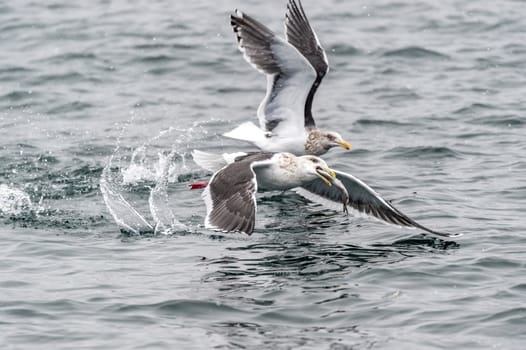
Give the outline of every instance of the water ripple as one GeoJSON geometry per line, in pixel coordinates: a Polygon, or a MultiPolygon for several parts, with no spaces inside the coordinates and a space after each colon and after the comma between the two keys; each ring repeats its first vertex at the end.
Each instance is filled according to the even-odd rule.
{"type": "Polygon", "coordinates": [[[411,47],[406,47],[398,49],[392,50],[387,51],[383,53],[383,56],[388,57],[417,58],[418,59],[449,59],[448,56],[437,51],[432,50],[421,47],[415,46],[409,46],[411,47]]]}
{"type": "Polygon", "coordinates": [[[420,146],[418,147],[396,147],[391,150],[386,156],[388,158],[420,158],[428,160],[433,159],[456,158],[462,158],[462,154],[448,147],[428,146],[420,146]]]}

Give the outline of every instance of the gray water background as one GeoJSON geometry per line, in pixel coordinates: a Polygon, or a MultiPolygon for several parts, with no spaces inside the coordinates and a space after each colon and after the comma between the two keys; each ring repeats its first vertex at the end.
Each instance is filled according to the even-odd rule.
{"type": "Polygon", "coordinates": [[[281,33],[285,1],[24,1],[0,1],[0,256],[0,344],[3,349],[401,349],[523,349],[526,341],[526,254],[525,250],[526,144],[526,4],[522,1],[304,1],[305,8],[329,57],[331,69],[316,97],[313,109],[319,126],[340,131],[353,145],[353,151],[333,150],[325,158],[332,167],[359,176],[406,213],[434,229],[465,234],[452,241],[328,211],[296,196],[273,193],[260,196],[256,232],[249,238],[209,237],[201,226],[205,211],[198,191],[188,191],[187,183],[210,176],[192,163],[189,153],[194,148],[219,152],[251,149],[247,145],[217,136],[254,115],[265,88],[264,79],[245,62],[237,50],[227,15],[236,7],[254,16],[281,33]],[[183,234],[138,236],[122,233],[103,202],[99,182],[105,166],[122,177],[121,195],[150,220],[148,196],[159,180],[168,180],[168,202],[176,217],[191,228],[183,234]],[[177,156],[166,175],[166,157],[171,151],[177,156]]]}

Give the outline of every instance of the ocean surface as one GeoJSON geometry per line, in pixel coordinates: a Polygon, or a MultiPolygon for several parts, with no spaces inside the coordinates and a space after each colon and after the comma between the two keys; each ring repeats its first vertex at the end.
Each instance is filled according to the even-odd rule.
{"type": "Polygon", "coordinates": [[[194,148],[218,153],[252,149],[249,145],[219,136],[245,120],[256,120],[255,111],[266,90],[265,78],[248,65],[238,50],[227,16],[237,7],[282,34],[286,1],[205,0],[183,1],[156,0],[44,1],[0,1],[0,348],[5,349],[522,349],[526,348],[526,9],[524,1],[304,0],[304,7],[332,65],[316,97],[313,110],[318,126],[339,131],[354,146],[351,152],[335,148],[323,158],[334,168],[360,177],[405,213],[435,230],[464,234],[450,240],[324,209],[292,193],[259,194],[256,230],[252,236],[210,234],[203,226],[205,211],[199,190],[188,190],[188,183],[208,179],[211,174],[194,164],[190,153],[194,148]]]}

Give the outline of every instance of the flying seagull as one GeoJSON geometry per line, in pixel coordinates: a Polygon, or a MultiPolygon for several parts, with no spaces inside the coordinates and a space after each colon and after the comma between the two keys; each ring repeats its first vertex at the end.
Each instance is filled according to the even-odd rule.
{"type": "Polygon", "coordinates": [[[236,157],[235,161],[223,167],[213,174],[202,195],[205,202],[207,212],[205,220],[205,227],[216,230],[225,231],[237,231],[250,234],[254,231],[256,211],[256,193],[258,189],[283,191],[302,186],[316,179],[320,179],[326,186],[330,186],[335,174],[322,159],[315,156],[303,156],[297,157],[289,153],[257,152],[236,157]]]}
{"type": "Polygon", "coordinates": [[[323,160],[315,156],[296,157],[287,153],[272,153],[264,152],[224,154],[220,155],[194,150],[192,154],[194,161],[204,169],[215,172],[209,182],[199,185],[206,186],[203,196],[207,209],[207,216],[205,226],[225,231],[240,231],[250,234],[254,227],[256,205],[255,194],[258,188],[270,190],[284,190],[291,189],[303,197],[332,209],[341,208],[343,202],[345,212],[347,205],[356,213],[375,218],[387,223],[410,228],[417,228],[441,237],[455,237],[461,235],[439,232],[425,227],[401,212],[364,182],[352,175],[329,168],[323,160]]]}
{"type": "Polygon", "coordinates": [[[245,122],[233,130],[223,135],[227,137],[251,142],[263,151],[274,152],[288,152],[298,155],[321,155],[337,145],[349,150],[351,146],[339,133],[332,131],[324,131],[317,128],[312,113],[312,102],[319,85],[329,69],[327,57],[299,1],[289,0],[285,20],[285,40],[276,35],[272,31],[252,17],[237,10],[231,16],[231,24],[236,35],[239,49],[244,55],[245,60],[267,77],[267,92],[258,109],[259,127],[251,122],[245,122]]]}

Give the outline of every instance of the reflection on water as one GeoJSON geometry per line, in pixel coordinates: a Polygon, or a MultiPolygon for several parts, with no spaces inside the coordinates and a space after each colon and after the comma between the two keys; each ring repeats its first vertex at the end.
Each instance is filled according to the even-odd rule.
{"type": "Polygon", "coordinates": [[[421,255],[434,254],[442,254],[452,249],[459,249],[459,244],[453,241],[446,241],[439,238],[420,235],[411,238],[399,240],[389,244],[374,244],[369,247],[363,247],[351,244],[333,244],[316,241],[316,237],[301,235],[292,232],[286,233],[281,231],[279,235],[265,236],[265,242],[249,244],[226,248],[230,253],[220,258],[206,260],[204,263],[215,267],[215,271],[205,277],[204,282],[210,280],[235,283],[238,278],[244,280],[252,277],[256,279],[260,276],[287,276],[287,279],[307,279],[313,276],[322,275],[328,279],[332,278],[331,274],[341,273],[350,268],[368,267],[375,264],[390,264],[421,255]],[[283,236],[289,236],[288,241],[283,236]],[[241,251],[243,257],[239,257],[241,251]]]}

